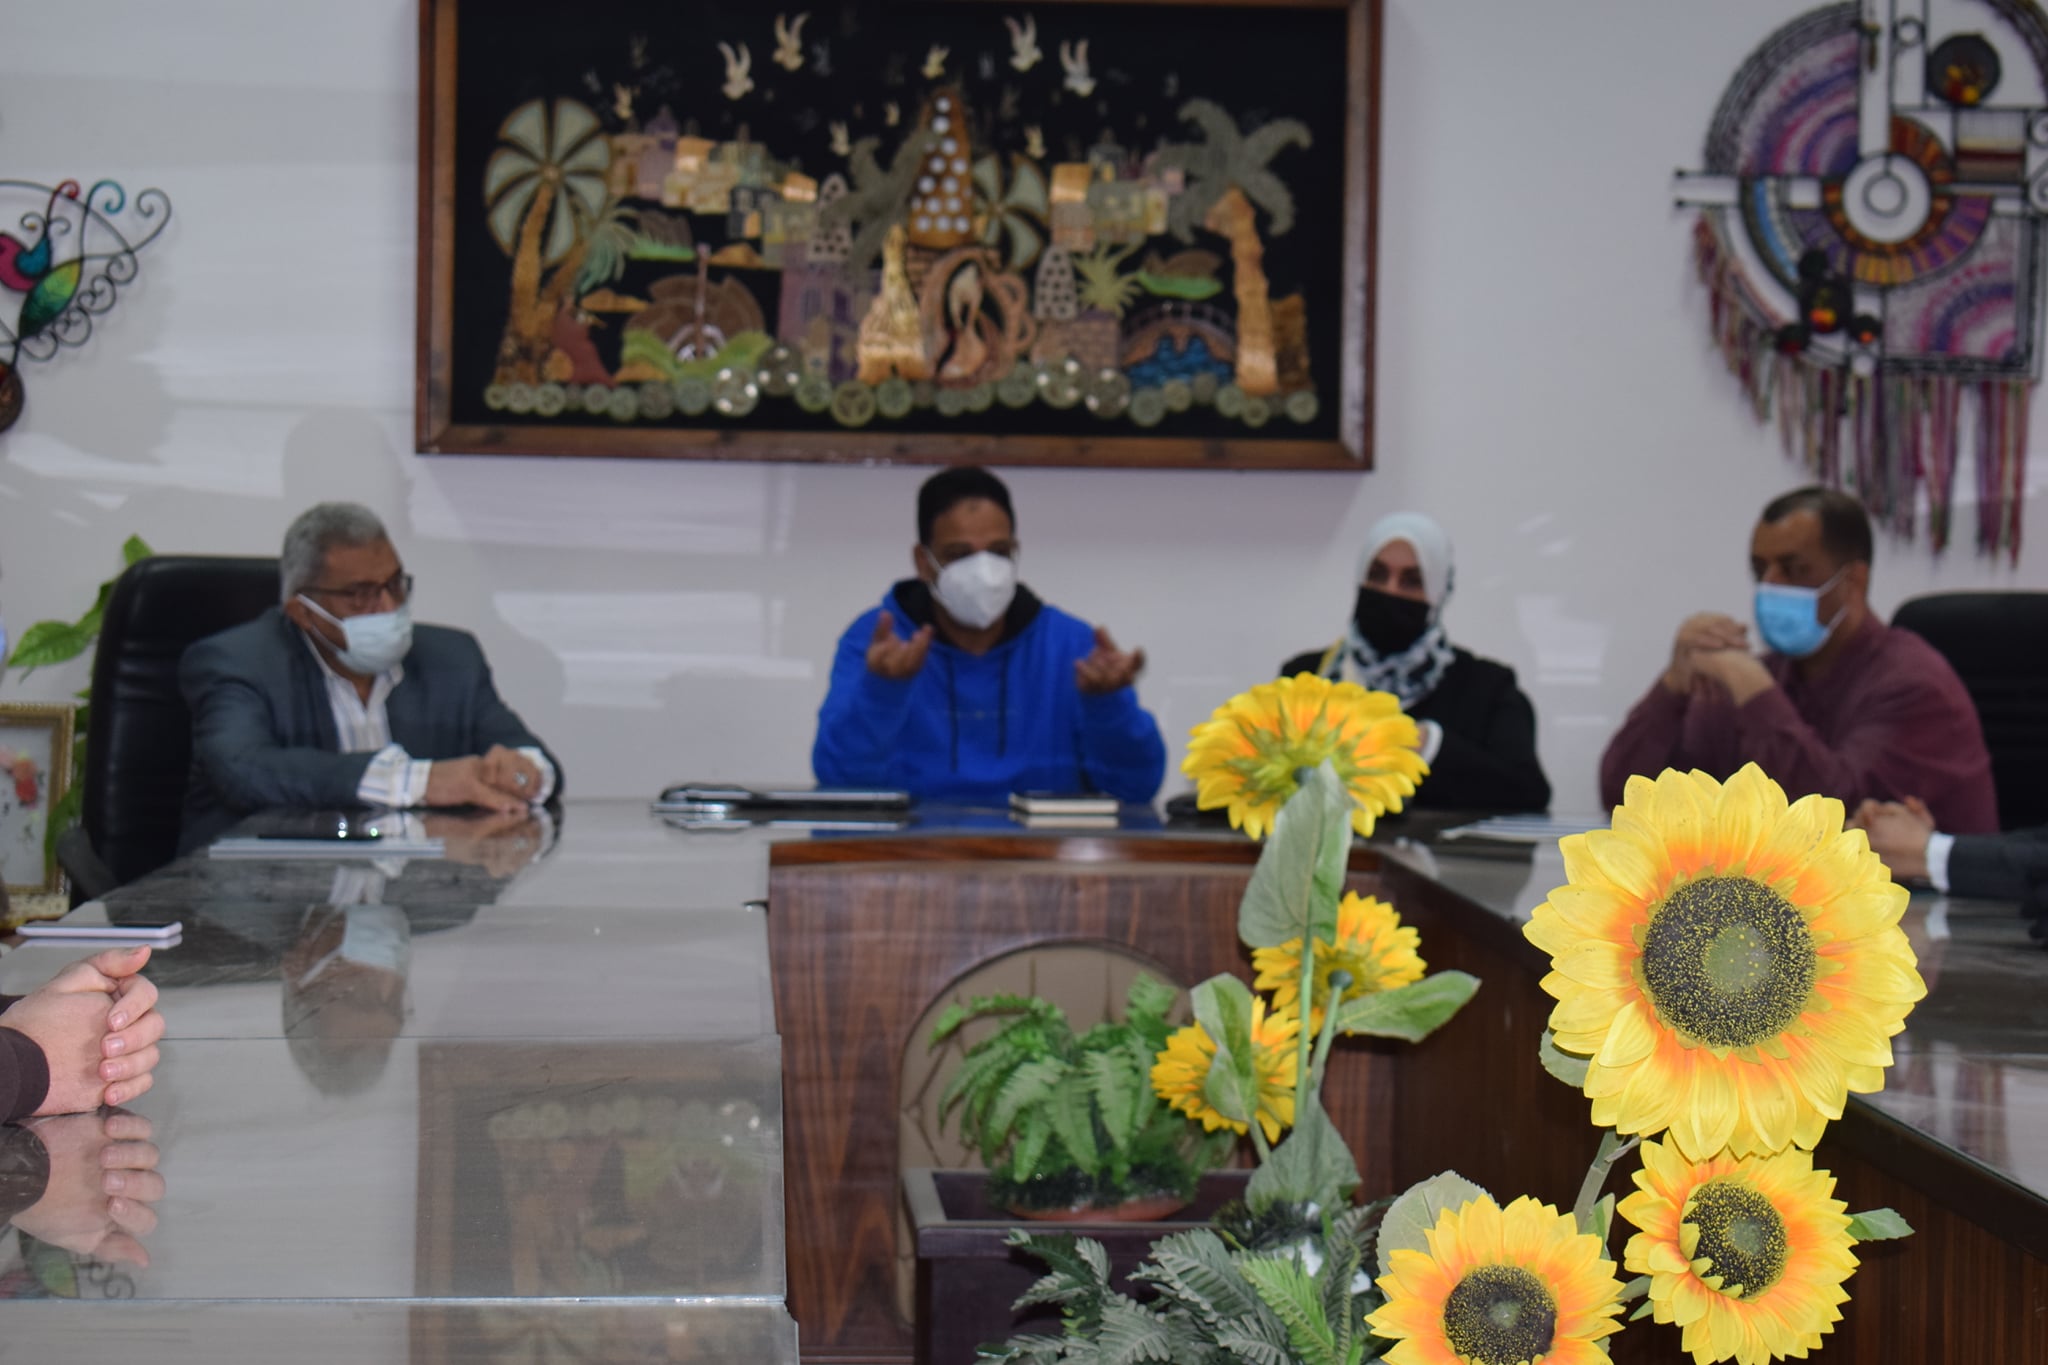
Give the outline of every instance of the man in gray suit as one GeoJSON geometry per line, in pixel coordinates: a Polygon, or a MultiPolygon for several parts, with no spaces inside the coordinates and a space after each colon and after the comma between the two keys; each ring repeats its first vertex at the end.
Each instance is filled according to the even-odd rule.
{"type": "Polygon", "coordinates": [[[2048,827],[2018,830],[1995,835],[1950,835],[1939,831],[1925,804],[1911,797],[1903,803],[1863,802],[1850,824],[1865,829],[1871,846],[1896,879],[1927,881],[1940,891],[1967,896],[2032,902],[2048,896],[2048,827]]]}
{"type": "Polygon", "coordinates": [[[190,647],[182,660],[179,684],[193,717],[193,758],[181,840],[183,851],[206,845],[249,812],[265,809],[321,809],[364,805],[396,808],[473,806],[513,813],[549,801],[559,789],[559,766],[498,695],[477,640],[467,632],[410,621],[411,582],[375,513],[355,504],[325,503],[306,511],[288,530],[280,559],[282,606],[190,647]]]}

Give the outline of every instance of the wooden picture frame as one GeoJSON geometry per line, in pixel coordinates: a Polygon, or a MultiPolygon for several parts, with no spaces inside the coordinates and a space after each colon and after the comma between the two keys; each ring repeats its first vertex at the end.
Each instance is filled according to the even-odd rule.
{"type": "Polygon", "coordinates": [[[420,452],[776,461],[1343,470],[1371,469],[1381,0],[1034,0],[841,0],[835,7],[692,0],[654,10],[602,0],[572,12],[548,0],[422,0],[415,433],[420,452]],[[926,173],[956,153],[958,201],[926,173]]]}
{"type": "Polygon", "coordinates": [[[30,897],[59,896],[65,891],[65,877],[52,852],[48,832],[50,818],[69,788],[75,710],[70,704],[0,703],[0,883],[4,883],[9,898],[21,906],[30,897]]]}

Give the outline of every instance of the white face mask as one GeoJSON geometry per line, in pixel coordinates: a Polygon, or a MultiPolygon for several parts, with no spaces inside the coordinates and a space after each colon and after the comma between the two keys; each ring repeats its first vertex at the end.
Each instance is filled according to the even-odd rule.
{"type": "Polygon", "coordinates": [[[409,652],[412,640],[412,623],[409,604],[401,604],[392,612],[338,619],[302,593],[298,600],[343,631],[346,647],[335,651],[337,660],[346,668],[360,675],[373,676],[388,671],[402,661],[409,652]]]}
{"type": "Polygon", "coordinates": [[[1012,558],[984,550],[967,556],[941,568],[932,589],[934,597],[958,623],[970,629],[983,629],[1000,620],[1014,599],[1016,588],[1016,564],[1012,558]]]}

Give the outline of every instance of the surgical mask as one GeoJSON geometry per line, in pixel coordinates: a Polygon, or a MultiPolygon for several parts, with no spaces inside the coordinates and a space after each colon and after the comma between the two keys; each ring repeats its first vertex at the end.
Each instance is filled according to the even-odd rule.
{"type": "Polygon", "coordinates": [[[980,551],[941,567],[932,591],[935,598],[957,622],[969,629],[984,629],[1002,618],[1014,599],[1016,588],[1016,565],[1013,559],[990,551],[980,551]]]}
{"type": "Polygon", "coordinates": [[[409,604],[402,604],[391,612],[357,616],[344,619],[336,618],[302,593],[298,599],[319,615],[342,630],[346,645],[336,651],[336,658],[344,667],[357,674],[371,676],[383,673],[399,664],[410,651],[413,630],[409,604]]]}
{"type": "Polygon", "coordinates": [[[1353,624],[1360,638],[1382,657],[1399,654],[1411,647],[1429,627],[1432,610],[1428,603],[1401,597],[1367,586],[1360,586],[1354,608],[1353,624]]]}
{"type": "Polygon", "coordinates": [[[1824,624],[1819,619],[1819,599],[1842,578],[1844,571],[1839,572],[1818,588],[1762,583],[1755,585],[1754,610],[1760,634],[1768,647],[1790,659],[1804,659],[1816,653],[1827,641],[1842,618],[1841,611],[1824,624]]]}

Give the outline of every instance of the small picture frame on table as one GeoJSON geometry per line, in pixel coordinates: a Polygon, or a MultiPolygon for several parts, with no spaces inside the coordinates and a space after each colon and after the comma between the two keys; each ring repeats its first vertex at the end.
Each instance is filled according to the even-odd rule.
{"type": "Polygon", "coordinates": [[[53,900],[61,907],[66,880],[52,852],[49,834],[52,815],[69,788],[75,708],[67,704],[0,702],[0,883],[4,883],[14,919],[43,917],[53,900]]]}

